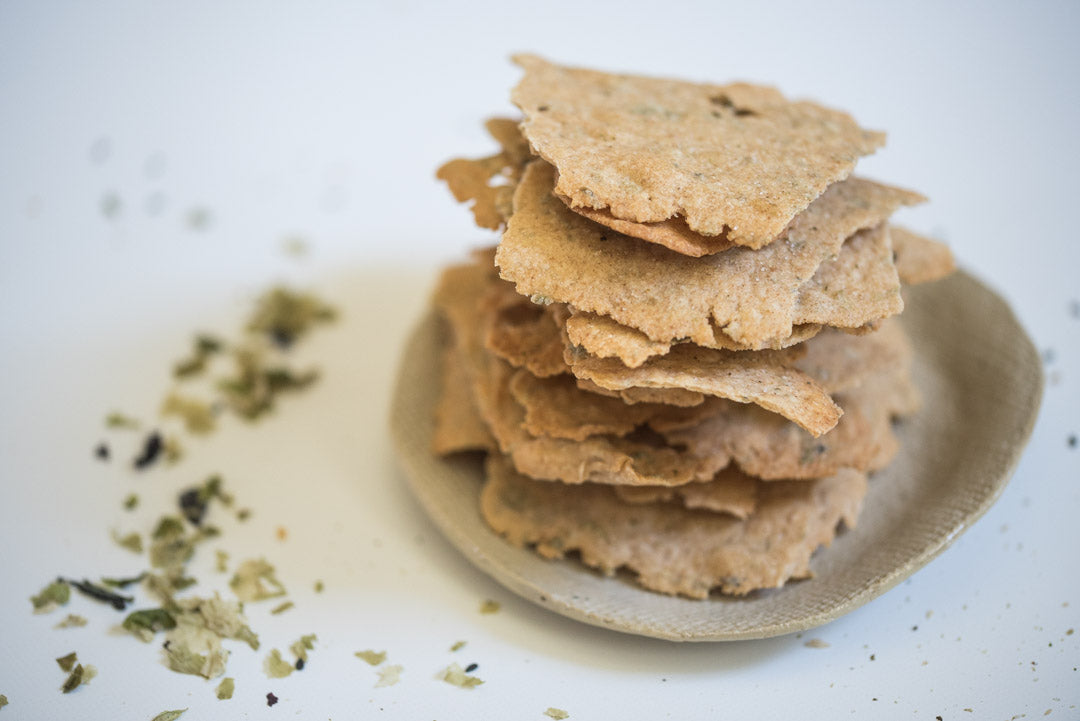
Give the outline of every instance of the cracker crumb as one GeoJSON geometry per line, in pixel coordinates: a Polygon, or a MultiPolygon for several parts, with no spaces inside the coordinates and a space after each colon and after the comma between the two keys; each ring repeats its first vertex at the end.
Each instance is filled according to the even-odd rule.
{"type": "Polygon", "coordinates": [[[375,684],[376,688],[391,686],[398,683],[404,668],[400,665],[391,665],[376,669],[380,679],[375,684]]]}
{"type": "Polygon", "coordinates": [[[818,638],[814,638],[804,643],[805,647],[818,649],[831,647],[829,643],[823,640],[818,638]]]}
{"type": "Polygon", "coordinates": [[[492,614],[496,613],[500,610],[501,606],[499,602],[489,599],[487,599],[480,605],[480,614],[492,614]]]}
{"type": "Polygon", "coordinates": [[[549,707],[544,712],[545,715],[553,719],[560,720],[569,718],[569,714],[564,710],[553,707],[549,707]]]}

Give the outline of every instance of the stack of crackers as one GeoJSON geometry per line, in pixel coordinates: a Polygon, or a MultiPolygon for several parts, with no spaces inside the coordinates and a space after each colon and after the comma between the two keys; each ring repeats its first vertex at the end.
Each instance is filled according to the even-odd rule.
{"type": "Polygon", "coordinates": [[[885,467],[899,450],[893,422],[917,409],[918,395],[909,375],[913,350],[896,316],[903,310],[902,285],[940,279],[954,268],[944,246],[887,222],[896,209],[924,201],[919,194],[850,175],[858,159],[883,145],[884,134],[861,129],[848,114],[750,84],[711,85],[562,67],[533,56],[520,56],[524,76],[511,95],[523,118],[489,120],[486,127],[502,149],[491,158],[450,160],[438,172],[460,202],[469,202],[478,225],[502,232],[498,245],[443,273],[434,300],[450,329],[434,442],[438,454],[485,451],[487,479],[479,499],[486,522],[509,541],[551,558],[577,553],[583,563],[609,574],[625,568],[647,589],[701,599],[715,591],[740,595],[811,575],[811,555],[857,521],[870,474],[885,467]]]}

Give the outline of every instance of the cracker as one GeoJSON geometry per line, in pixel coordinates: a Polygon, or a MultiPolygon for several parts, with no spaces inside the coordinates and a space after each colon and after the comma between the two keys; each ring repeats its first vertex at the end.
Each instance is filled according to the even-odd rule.
{"type": "Polygon", "coordinates": [[[911,285],[935,281],[945,277],[956,270],[955,260],[949,248],[943,244],[902,227],[894,225],[890,227],[890,232],[897,270],[902,283],[911,285]]]}
{"type": "Polygon", "coordinates": [[[481,512],[490,526],[515,546],[532,546],[545,558],[561,558],[575,549],[585,564],[610,575],[623,566],[636,573],[639,584],[655,591],[704,599],[714,587],[727,594],[745,595],[756,589],[781,587],[789,579],[810,577],[810,556],[819,546],[830,544],[840,523],[854,526],[866,488],[865,476],[850,469],[814,482],[760,484],[757,509],[744,521],[726,514],[684,509],[670,504],[627,504],[616,496],[613,489],[591,484],[577,487],[532,481],[513,471],[505,459],[493,453],[487,461],[487,480],[481,493],[481,512]]]}
{"type": "Polygon", "coordinates": [[[637,504],[678,501],[687,509],[698,509],[726,513],[740,519],[746,519],[753,513],[757,502],[758,481],[733,468],[722,470],[712,481],[686,484],[676,487],[654,486],[613,486],[617,497],[624,502],[637,504]]]}
{"type": "Polygon", "coordinates": [[[680,388],[741,403],[752,403],[790,419],[817,437],[835,426],[842,412],[821,385],[808,375],[794,367],[795,350],[743,352],[721,351],[686,344],[675,347],[668,355],[651,359],[637,368],[630,368],[615,359],[599,358],[568,350],[566,358],[573,374],[610,390],[622,390],[633,387],[644,388],[680,388]]]}
{"type": "Polygon", "coordinates": [[[631,387],[616,391],[604,388],[586,379],[579,379],[575,382],[580,389],[605,396],[622,398],[623,402],[630,405],[641,403],[663,404],[679,407],[695,407],[705,402],[706,398],[704,394],[680,388],[645,388],[631,387]]]}
{"type": "Polygon", "coordinates": [[[535,304],[515,292],[512,285],[503,281],[497,281],[488,290],[481,302],[486,309],[483,322],[483,335],[486,348],[516,367],[525,367],[535,376],[544,377],[567,373],[568,368],[563,358],[564,344],[561,332],[551,313],[545,312],[544,306],[535,304]]]}
{"type": "Polygon", "coordinates": [[[575,309],[596,313],[642,331],[652,340],[665,343],[685,338],[705,347],[718,345],[717,335],[724,334],[745,348],[770,348],[793,333],[793,324],[858,325],[899,312],[896,306],[881,302],[869,305],[860,315],[835,296],[831,305],[811,295],[813,320],[808,318],[801,292],[815,273],[826,272],[834,286],[844,288],[851,297],[884,295],[883,285],[891,278],[898,303],[899,287],[889,248],[882,257],[872,240],[885,231],[869,231],[870,243],[857,234],[845,243],[848,232],[886,214],[908,193],[863,181],[846,181],[842,186],[875,190],[850,194],[833,188],[820,207],[840,206],[851,210],[823,212],[821,226],[806,220],[806,235],[793,234],[760,252],[737,248],[704,258],[691,258],[615,233],[572,212],[550,193],[553,168],[536,160],[527,166],[514,197],[514,212],[496,254],[501,276],[515,283],[519,293],[571,304],[575,309]],[[870,213],[860,207],[870,194],[881,199],[870,213]],[[883,268],[868,268],[870,261],[883,264],[883,268]]]}
{"type": "Polygon", "coordinates": [[[536,152],[559,169],[558,194],[569,198],[572,206],[608,210],[615,217],[640,223],[654,223],[682,216],[692,231],[707,236],[723,235],[735,243],[757,249],[776,239],[795,215],[804,209],[832,183],[848,176],[860,156],[873,152],[884,143],[884,134],[861,130],[848,114],[804,101],[788,101],[775,89],[740,83],[723,86],[608,73],[559,66],[534,56],[524,55],[513,58],[526,72],[510,97],[526,116],[521,129],[536,152]]]}
{"type": "Polygon", "coordinates": [[[471,377],[456,345],[452,345],[444,350],[442,391],[436,409],[432,445],[435,452],[442,455],[468,451],[493,451],[497,447],[476,406],[471,377]]]}
{"type": "Polygon", "coordinates": [[[495,155],[476,159],[456,158],[442,165],[437,171],[436,176],[445,182],[458,202],[470,202],[475,221],[481,227],[495,230],[501,227],[512,212],[512,196],[523,166],[531,154],[527,142],[519,131],[517,121],[501,118],[492,118],[485,123],[485,127],[501,146],[501,151],[495,155]]]}

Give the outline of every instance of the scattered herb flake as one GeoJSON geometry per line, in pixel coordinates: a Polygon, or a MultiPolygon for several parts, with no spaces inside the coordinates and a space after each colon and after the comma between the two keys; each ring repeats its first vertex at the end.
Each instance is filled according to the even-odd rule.
{"type": "Polygon", "coordinates": [[[220,573],[224,573],[227,572],[227,563],[230,555],[224,550],[219,549],[215,551],[216,560],[215,565],[215,570],[220,573]]]}
{"type": "Polygon", "coordinates": [[[142,426],[138,420],[119,412],[112,412],[107,415],[105,421],[106,427],[114,429],[121,429],[136,430],[142,426]]]}
{"type": "Polygon", "coordinates": [[[260,644],[257,635],[247,626],[242,614],[242,604],[222,599],[216,594],[211,598],[189,598],[175,601],[177,608],[182,612],[178,620],[189,625],[201,626],[217,636],[246,642],[254,650],[258,650],[260,644]]]}
{"type": "Polygon", "coordinates": [[[322,593],[325,587],[323,581],[317,580],[314,584],[314,593],[322,593]]]}
{"type": "Polygon", "coordinates": [[[236,516],[238,521],[242,522],[247,521],[251,516],[252,512],[249,508],[238,509],[236,516]]]}
{"type": "Polygon", "coordinates": [[[3,707],[8,705],[9,703],[8,699],[6,695],[0,694],[0,708],[4,708],[3,707]]]}
{"type": "Polygon", "coordinates": [[[356,651],[355,656],[363,660],[372,666],[378,666],[386,660],[387,655],[386,651],[376,652],[372,650],[356,651]]]}
{"type": "Polygon", "coordinates": [[[284,596],[286,592],[283,585],[276,579],[274,567],[263,559],[251,559],[242,563],[237,569],[230,581],[230,586],[238,598],[242,601],[257,601],[284,596]]]}
{"type": "Polygon", "coordinates": [[[216,419],[211,405],[202,401],[175,393],[170,393],[163,402],[160,412],[163,417],[176,416],[183,420],[186,430],[190,433],[197,435],[205,435],[214,431],[216,427],[216,419]]]}
{"type": "Polygon", "coordinates": [[[66,605],[70,598],[70,589],[67,583],[62,580],[58,580],[46,586],[39,594],[30,598],[34,609],[34,613],[46,613],[50,612],[60,605],[66,605]]]}
{"type": "Polygon", "coordinates": [[[105,588],[92,583],[85,579],[81,582],[67,579],[66,582],[84,594],[96,600],[100,600],[113,606],[114,609],[121,611],[125,609],[127,604],[133,601],[132,597],[120,595],[105,588]]]}
{"type": "Polygon", "coordinates": [[[569,714],[564,710],[552,707],[548,707],[544,712],[545,715],[553,719],[560,721],[569,718],[569,714]]]}
{"type": "Polygon", "coordinates": [[[399,682],[403,667],[400,665],[381,666],[377,671],[379,679],[375,684],[376,688],[392,686],[399,682]]]}
{"type": "Polygon", "coordinates": [[[153,431],[145,439],[142,451],[133,461],[134,468],[138,470],[144,470],[154,463],[160,456],[164,448],[163,439],[159,432],[153,431]]]}
{"type": "Polygon", "coordinates": [[[465,646],[467,642],[462,640],[456,642],[448,649],[452,652],[456,652],[465,646]]]}
{"type": "Polygon", "coordinates": [[[133,532],[125,536],[121,536],[115,529],[111,533],[112,539],[120,546],[135,553],[140,554],[143,552],[143,543],[140,534],[133,532]]]}
{"type": "Polygon", "coordinates": [[[279,701],[278,697],[271,692],[268,692],[266,696],[267,700],[267,706],[271,707],[279,701]]]}
{"type": "Polygon", "coordinates": [[[186,708],[184,709],[165,711],[154,717],[151,721],[174,721],[177,719],[189,709],[186,708]]]}
{"type": "Polygon", "coordinates": [[[823,640],[818,638],[814,638],[805,642],[804,645],[805,647],[817,649],[827,648],[831,645],[829,643],[823,640]]]}
{"type": "Polygon", "coordinates": [[[81,685],[88,684],[90,680],[96,676],[96,668],[89,664],[85,666],[78,664],[71,670],[70,674],[61,687],[62,693],[69,693],[73,691],[81,685]]]}
{"type": "Polygon", "coordinates": [[[480,614],[492,614],[496,613],[500,610],[501,606],[499,602],[487,598],[481,605],[480,608],[480,614]]]}
{"type": "Polygon", "coordinates": [[[188,537],[185,532],[185,528],[180,518],[173,516],[163,516],[153,532],[149,552],[150,564],[156,568],[167,568],[181,566],[189,560],[194,552],[194,544],[200,538],[196,536],[188,537]]]}
{"type": "Polygon", "coordinates": [[[134,577],[124,578],[102,578],[101,583],[106,586],[114,588],[126,588],[126,587],[142,581],[147,577],[148,573],[145,571],[134,577]]]}
{"type": "Polygon", "coordinates": [[[73,614],[69,614],[60,622],[53,627],[56,629],[61,629],[86,626],[88,623],[87,619],[81,616],[73,614]]]}
{"type": "Polygon", "coordinates": [[[129,511],[133,510],[138,507],[139,501],[139,496],[134,493],[130,493],[125,499],[123,505],[124,509],[129,511]]]}
{"type": "Polygon", "coordinates": [[[279,650],[275,648],[271,650],[264,662],[264,670],[269,678],[283,678],[289,676],[295,670],[293,665],[283,659],[279,650]]]}
{"type": "Polygon", "coordinates": [[[1067,439],[1067,446],[1071,449],[1077,448],[1078,444],[1078,438],[1076,434],[1070,434],[1067,439]]]}
{"type": "Polygon", "coordinates": [[[227,700],[232,698],[235,687],[235,683],[233,677],[226,677],[221,682],[216,689],[215,693],[219,700],[227,700]]]}
{"type": "Polygon", "coordinates": [[[177,622],[171,613],[164,609],[145,609],[133,612],[127,616],[121,626],[146,642],[151,641],[155,633],[162,630],[171,630],[177,626],[177,622]]]}
{"type": "Polygon", "coordinates": [[[176,363],[173,370],[174,376],[179,379],[191,377],[202,373],[205,369],[208,358],[222,350],[223,346],[222,342],[212,336],[201,334],[196,336],[193,345],[193,350],[191,356],[176,363]]]}
{"type": "Polygon", "coordinates": [[[290,646],[290,649],[297,658],[306,662],[308,657],[306,652],[314,649],[314,643],[317,639],[316,634],[308,634],[301,637],[300,639],[290,646]]]}
{"type": "Polygon", "coordinates": [[[212,224],[212,213],[205,207],[198,206],[188,209],[186,216],[186,225],[190,230],[202,232],[208,229],[212,224]]]}
{"type": "Polygon", "coordinates": [[[55,659],[62,671],[67,672],[71,672],[77,661],[77,655],[76,651],[55,659]]]}
{"type": "Polygon", "coordinates": [[[463,688],[473,688],[483,683],[482,680],[474,676],[467,675],[460,665],[456,663],[452,663],[438,675],[438,678],[450,684],[463,688]]]}
{"type": "Polygon", "coordinates": [[[205,628],[194,624],[182,623],[168,633],[164,648],[169,668],[180,673],[200,676],[210,679],[223,675],[228,652],[222,649],[219,636],[205,628]]]}
{"type": "Polygon", "coordinates": [[[277,615],[282,613],[293,608],[295,604],[291,601],[286,601],[273,608],[270,613],[273,615],[277,615]]]}
{"type": "Polygon", "coordinates": [[[104,461],[108,461],[110,458],[110,451],[108,445],[104,443],[100,443],[95,449],[94,453],[97,458],[104,461]]]}
{"type": "Polygon", "coordinates": [[[162,456],[167,464],[174,465],[182,459],[183,455],[183,448],[178,439],[174,436],[169,436],[164,439],[163,444],[162,456]]]}
{"type": "Polygon", "coordinates": [[[255,310],[247,326],[248,331],[266,335],[275,343],[283,348],[287,348],[304,335],[316,324],[333,321],[336,317],[335,310],[312,295],[295,291],[282,287],[272,289],[258,300],[255,310]]]}

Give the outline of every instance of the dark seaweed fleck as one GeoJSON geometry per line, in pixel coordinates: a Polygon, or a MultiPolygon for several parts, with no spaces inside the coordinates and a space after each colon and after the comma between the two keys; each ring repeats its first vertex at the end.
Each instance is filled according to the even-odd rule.
{"type": "Polygon", "coordinates": [[[163,438],[159,432],[153,431],[146,439],[144,443],[143,449],[139,456],[135,458],[133,464],[136,469],[142,470],[153,464],[160,456],[164,448],[163,438]]]}
{"type": "Polygon", "coordinates": [[[1067,444],[1070,449],[1075,449],[1078,445],[1078,438],[1076,434],[1070,434],[1067,440],[1067,444]]]}
{"type": "Polygon", "coordinates": [[[271,707],[279,701],[278,697],[271,692],[266,694],[267,702],[267,706],[271,707]]]}
{"type": "Polygon", "coordinates": [[[104,443],[100,443],[95,449],[95,456],[99,459],[105,461],[109,460],[110,456],[110,452],[109,447],[104,443]]]}
{"type": "Polygon", "coordinates": [[[68,579],[58,578],[58,581],[67,583],[89,597],[108,603],[116,609],[121,611],[125,610],[127,604],[133,601],[133,597],[123,596],[100,586],[94,584],[85,579],[81,582],[68,579]]]}
{"type": "Polygon", "coordinates": [[[478,664],[474,662],[474,663],[469,664],[465,669],[466,674],[467,673],[471,673],[475,671],[478,667],[478,664]]]}
{"type": "Polygon", "coordinates": [[[192,488],[182,493],[179,497],[179,504],[184,517],[191,523],[196,526],[200,526],[207,510],[208,505],[207,501],[200,492],[200,488],[192,488]]]}
{"type": "Polygon", "coordinates": [[[305,660],[302,658],[298,658],[295,663],[295,669],[299,671],[304,669],[305,664],[305,660]]]}

